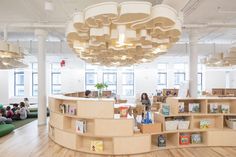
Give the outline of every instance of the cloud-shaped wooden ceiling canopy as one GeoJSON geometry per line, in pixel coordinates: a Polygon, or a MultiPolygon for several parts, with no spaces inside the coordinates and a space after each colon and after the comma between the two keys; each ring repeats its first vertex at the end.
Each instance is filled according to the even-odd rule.
{"type": "Polygon", "coordinates": [[[160,55],[166,52],[173,44],[179,40],[181,34],[182,16],[173,8],[167,5],[163,4],[152,6],[150,2],[131,1],[129,2],[123,2],[119,4],[115,2],[107,2],[94,5],[88,7],[82,12],[74,13],[73,18],[68,24],[66,32],[66,36],[68,44],[80,58],[91,64],[97,64],[109,66],[126,66],[151,61],[160,55]]]}
{"type": "Polygon", "coordinates": [[[23,49],[17,45],[16,44],[12,44],[5,41],[0,41],[0,69],[9,69],[20,68],[24,68],[28,66],[22,62],[24,61],[22,61],[24,57],[23,49]]]}
{"type": "Polygon", "coordinates": [[[226,67],[235,66],[236,64],[236,44],[232,44],[234,45],[229,49],[229,52],[225,53],[219,53],[211,54],[202,60],[202,63],[209,67],[226,67]]]}

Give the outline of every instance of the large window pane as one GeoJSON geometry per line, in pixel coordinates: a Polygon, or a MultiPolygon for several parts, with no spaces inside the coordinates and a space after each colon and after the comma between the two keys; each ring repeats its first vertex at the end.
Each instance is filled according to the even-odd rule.
{"type": "Polygon", "coordinates": [[[157,75],[157,89],[159,90],[163,90],[161,89],[167,88],[167,73],[165,72],[159,72],[157,75]]]}
{"type": "Polygon", "coordinates": [[[117,73],[103,73],[103,83],[106,83],[108,86],[107,90],[111,90],[113,92],[111,93],[116,93],[117,91],[117,73]]]}
{"type": "Polygon", "coordinates": [[[128,72],[126,73],[122,73],[122,95],[127,96],[133,96],[134,94],[134,73],[132,72],[128,72]]]}
{"type": "Polygon", "coordinates": [[[125,85],[133,85],[134,83],[134,74],[132,73],[123,73],[122,76],[122,84],[125,85]]]}
{"type": "Polygon", "coordinates": [[[52,78],[53,76],[52,80],[53,78],[53,84],[60,85],[61,83],[61,73],[53,73],[52,78]]]}
{"type": "Polygon", "coordinates": [[[198,73],[198,91],[201,92],[202,90],[202,73],[198,73]]]}
{"type": "Polygon", "coordinates": [[[183,72],[178,72],[174,73],[174,83],[175,85],[179,85],[185,81],[185,73],[183,72]]]}
{"type": "Polygon", "coordinates": [[[117,76],[116,73],[103,73],[103,82],[107,84],[108,85],[116,85],[117,76]]]}
{"type": "Polygon", "coordinates": [[[14,96],[24,96],[24,72],[22,71],[15,71],[14,74],[14,96]]]}
{"type": "Polygon", "coordinates": [[[38,74],[36,73],[32,73],[32,96],[37,96],[38,94],[38,74]]]}
{"type": "Polygon", "coordinates": [[[86,81],[84,82],[86,82],[86,86],[89,85],[93,85],[97,84],[97,73],[86,72],[85,77],[86,77],[86,81]]]}
{"type": "Polygon", "coordinates": [[[158,85],[166,85],[167,83],[167,73],[158,73],[158,78],[157,82],[158,80],[158,85]]]}
{"type": "Polygon", "coordinates": [[[134,94],[134,86],[132,85],[123,85],[122,88],[122,95],[129,96],[133,96],[134,94]]]}
{"type": "Polygon", "coordinates": [[[61,92],[61,68],[59,63],[55,63],[51,64],[51,93],[54,94],[60,94],[61,92]]]}
{"type": "Polygon", "coordinates": [[[38,94],[38,64],[36,63],[32,63],[32,96],[37,96],[38,94]]]}

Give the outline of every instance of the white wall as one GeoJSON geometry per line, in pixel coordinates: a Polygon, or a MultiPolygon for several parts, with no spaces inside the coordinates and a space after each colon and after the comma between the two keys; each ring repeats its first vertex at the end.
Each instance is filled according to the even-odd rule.
{"type": "Polygon", "coordinates": [[[219,70],[217,71],[213,70],[215,71],[211,71],[207,70],[205,74],[205,87],[207,91],[211,91],[212,88],[225,88],[226,86],[226,75],[225,71],[219,70]]]}
{"type": "MultiPolygon", "coordinates": [[[[133,98],[127,98],[130,100],[134,98],[135,96],[139,97],[140,93],[146,92],[151,95],[156,93],[157,83],[157,63],[168,63],[168,67],[167,76],[168,74],[167,88],[173,88],[174,84],[174,76],[173,63],[187,63],[187,57],[167,57],[165,58],[161,58],[151,63],[143,64],[134,67],[134,71],[135,81],[134,79],[135,87],[135,93],[133,98]]],[[[66,60],[66,66],[61,70],[62,91],[63,93],[77,91],[83,91],[85,88],[85,66],[84,62],[79,59],[75,57],[61,56],[63,57],[51,56],[47,56],[47,90],[49,96],[51,92],[50,85],[51,80],[50,69],[50,63],[55,62],[60,62],[62,58],[66,60]]],[[[226,75],[225,71],[229,71],[229,85],[231,88],[236,87],[236,69],[208,69],[203,71],[203,88],[211,92],[211,88],[224,87],[226,86],[226,75]]],[[[15,102],[19,102],[23,100],[23,98],[14,97],[14,70],[0,70],[0,102],[5,104],[15,102]]],[[[31,67],[30,67],[25,70],[25,97],[29,98],[31,102],[37,102],[37,97],[31,97],[32,90],[31,81],[32,74],[31,67]]],[[[117,85],[118,83],[117,89],[118,93],[122,93],[121,83],[122,85],[122,79],[121,77],[122,71],[118,71],[117,76],[117,85]]],[[[102,72],[98,72],[99,74],[99,82],[103,81],[102,80],[102,72]]],[[[36,62],[35,58],[28,58],[28,62],[36,62]]],[[[188,74],[187,77],[188,80],[188,74]]]]}

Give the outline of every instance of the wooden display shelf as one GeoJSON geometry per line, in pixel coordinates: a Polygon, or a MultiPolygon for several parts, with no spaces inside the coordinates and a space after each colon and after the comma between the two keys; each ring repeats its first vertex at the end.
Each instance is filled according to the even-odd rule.
{"type": "Polygon", "coordinates": [[[92,154],[111,155],[121,155],[125,154],[127,155],[145,153],[158,150],[177,148],[212,146],[236,146],[236,143],[231,139],[236,139],[236,130],[231,129],[226,127],[224,120],[226,116],[236,116],[236,98],[231,97],[223,98],[216,98],[212,97],[208,98],[169,98],[167,100],[170,106],[170,115],[163,115],[159,113],[154,114],[154,121],[163,123],[163,125],[168,118],[182,117],[191,122],[189,129],[183,130],[179,130],[165,131],[165,124],[163,128],[162,132],[154,133],[148,133],[144,134],[140,133],[134,133],[133,128],[134,124],[132,119],[122,118],[118,119],[114,119],[114,99],[90,99],[60,96],[58,96],[49,98],[50,113],[49,136],[52,140],[61,145],[70,149],[92,154]],[[201,133],[204,142],[199,144],[179,145],[179,140],[180,133],[201,133]],[[189,103],[199,103],[201,111],[200,113],[192,113],[188,112],[182,113],[178,113],[178,102],[183,102],[188,106],[189,103]],[[208,109],[209,103],[227,103],[230,107],[230,113],[208,113],[208,109]],[[60,112],[59,104],[68,104],[76,108],[76,115],[64,114],[60,112]],[[90,150],[91,141],[95,140],[99,140],[103,141],[103,146],[104,150],[101,152],[95,152],[90,150]],[[87,133],[81,134],[76,132],[76,121],[79,120],[86,121],[87,127],[87,133]],[[207,129],[200,129],[199,124],[201,119],[209,119],[212,123],[212,127],[207,129]],[[163,135],[167,138],[166,147],[157,147],[157,138],[159,135],[163,135]]]}

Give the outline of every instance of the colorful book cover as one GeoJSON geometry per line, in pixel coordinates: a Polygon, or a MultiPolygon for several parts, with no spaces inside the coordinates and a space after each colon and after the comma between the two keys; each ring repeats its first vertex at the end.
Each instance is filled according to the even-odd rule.
{"type": "Polygon", "coordinates": [[[201,134],[195,133],[197,134],[192,134],[191,137],[191,143],[194,144],[198,144],[202,143],[201,136],[201,134]]]}
{"type": "Polygon", "coordinates": [[[199,113],[200,111],[200,104],[198,103],[189,103],[189,112],[195,113],[199,113]]]}
{"type": "Polygon", "coordinates": [[[99,152],[103,152],[103,141],[97,140],[93,141],[91,141],[90,151],[91,150],[92,151],[99,152]]]}
{"type": "Polygon", "coordinates": [[[209,128],[210,124],[210,121],[206,119],[204,119],[200,121],[200,129],[205,129],[209,128]]]}
{"type": "Polygon", "coordinates": [[[184,113],[185,112],[184,107],[184,102],[179,102],[178,106],[179,108],[179,113],[184,113]]]}
{"type": "Polygon", "coordinates": [[[76,131],[77,133],[81,133],[82,134],[86,132],[86,121],[81,121],[77,120],[76,123],[76,131]]]}
{"type": "Polygon", "coordinates": [[[221,113],[230,113],[230,106],[227,104],[222,104],[221,107],[221,113]]]}
{"type": "Polygon", "coordinates": [[[218,113],[218,104],[212,103],[213,104],[209,104],[209,112],[212,113],[218,113]]]}
{"type": "Polygon", "coordinates": [[[169,115],[170,113],[170,106],[167,104],[162,104],[162,114],[165,115],[169,115]]]}

